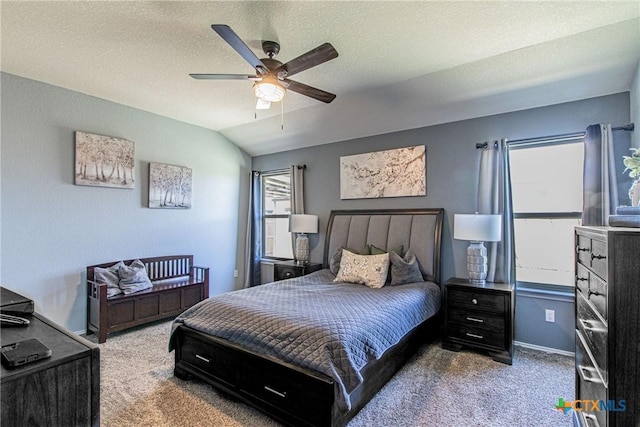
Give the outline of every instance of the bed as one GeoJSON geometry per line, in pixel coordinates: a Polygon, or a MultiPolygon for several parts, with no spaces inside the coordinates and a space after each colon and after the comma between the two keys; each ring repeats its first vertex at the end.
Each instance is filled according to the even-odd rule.
{"type": "Polygon", "coordinates": [[[215,296],[194,306],[176,318],[173,324],[169,348],[175,351],[174,376],[183,379],[199,379],[257,408],[286,425],[342,426],[346,424],[412,356],[416,349],[440,332],[440,254],[443,209],[392,209],[388,210],[340,210],[331,212],[325,240],[323,269],[308,275],[215,296]],[[398,248],[411,249],[418,261],[422,281],[375,289],[359,284],[335,282],[335,255],[344,248],[364,248],[369,246],[388,251],[398,248]]]}

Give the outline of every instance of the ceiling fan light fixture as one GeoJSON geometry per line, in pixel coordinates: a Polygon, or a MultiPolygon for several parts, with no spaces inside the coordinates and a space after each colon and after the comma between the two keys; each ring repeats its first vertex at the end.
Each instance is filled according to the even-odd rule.
{"type": "Polygon", "coordinates": [[[254,91],[257,98],[267,102],[277,102],[282,101],[286,92],[286,88],[281,84],[275,76],[265,75],[267,76],[263,76],[261,81],[254,83],[254,91]]]}

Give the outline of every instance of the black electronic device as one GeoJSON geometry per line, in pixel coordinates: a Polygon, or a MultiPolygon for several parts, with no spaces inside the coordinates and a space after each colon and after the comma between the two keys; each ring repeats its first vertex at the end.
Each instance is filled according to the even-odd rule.
{"type": "Polygon", "coordinates": [[[52,353],[50,349],[36,339],[29,339],[2,346],[1,351],[2,362],[9,367],[17,367],[29,363],[48,358],[50,357],[52,353]]]}
{"type": "Polygon", "coordinates": [[[31,315],[34,311],[34,301],[3,287],[0,287],[0,313],[7,313],[20,316],[23,315],[31,315]]]}

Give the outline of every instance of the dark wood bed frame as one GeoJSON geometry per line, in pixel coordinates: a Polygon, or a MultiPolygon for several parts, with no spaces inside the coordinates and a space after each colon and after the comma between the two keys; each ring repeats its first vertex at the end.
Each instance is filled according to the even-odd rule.
{"type": "MultiPolygon", "coordinates": [[[[397,344],[386,351],[380,359],[369,362],[361,371],[364,381],[350,395],[351,409],[347,412],[340,411],[335,400],[337,385],[333,379],[321,373],[306,369],[263,355],[245,349],[228,341],[202,333],[182,325],[178,326],[174,333],[175,353],[174,376],[185,380],[195,378],[204,381],[254,407],[286,425],[299,426],[345,426],[409,359],[420,346],[440,333],[441,317],[438,313],[415,328],[397,344]]],[[[326,234],[324,266],[328,265],[329,238],[335,217],[339,215],[434,215],[436,219],[433,240],[433,272],[427,279],[440,284],[440,254],[443,214],[443,209],[391,209],[387,210],[343,210],[331,212],[326,234]]]]}

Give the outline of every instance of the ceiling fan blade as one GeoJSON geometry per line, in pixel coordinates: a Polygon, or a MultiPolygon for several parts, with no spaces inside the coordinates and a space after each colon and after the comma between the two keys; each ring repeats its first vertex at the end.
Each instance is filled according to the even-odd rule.
{"type": "Polygon", "coordinates": [[[288,84],[287,89],[291,90],[298,93],[318,100],[323,102],[328,103],[332,102],[336,97],[336,95],[301,83],[287,79],[282,80],[288,84]]]}
{"type": "Polygon", "coordinates": [[[256,55],[240,38],[228,25],[212,24],[212,29],[224,39],[228,44],[256,69],[260,67],[269,70],[256,55]]]}
{"type": "Polygon", "coordinates": [[[234,74],[189,74],[189,76],[195,79],[202,80],[259,80],[262,78],[256,75],[234,74]]]}
{"type": "Polygon", "coordinates": [[[332,59],[338,57],[338,53],[330,43],[324,43],[316,48],[284,64],[273,70],[273,74],[278,74],[278,72],[283,70],[287,72],[285,77],[289,77],[300,72],[323,63],[332,59]]]}

